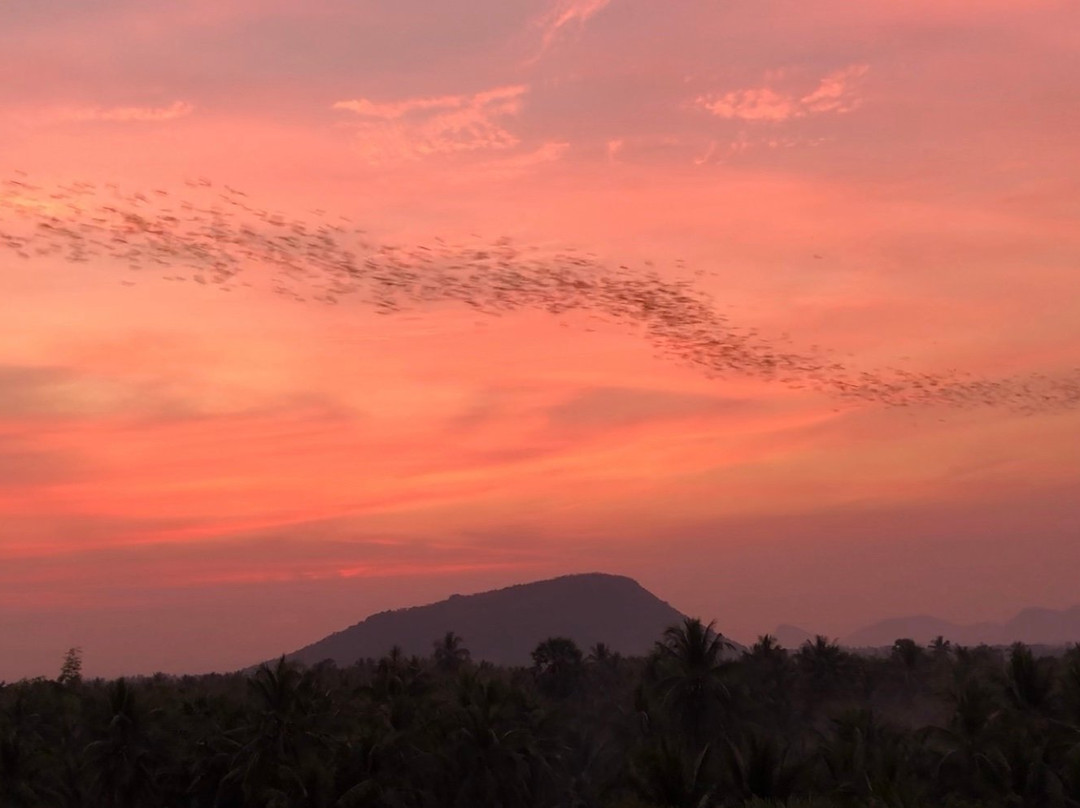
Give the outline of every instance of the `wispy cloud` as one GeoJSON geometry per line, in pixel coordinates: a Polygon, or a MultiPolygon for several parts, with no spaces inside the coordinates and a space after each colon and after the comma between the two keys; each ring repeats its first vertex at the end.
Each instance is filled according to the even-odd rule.
{"type": "Polygon", "coordinates": [[[844,113],[854,110],[863,102],[857,92],[857,83],[869,72],[869,65],[859,64],[850,66],[825,76],[815,90],[800,99],[800,107],[810,113],[822,113],[829,112],[844,113]]]}
{"type": "Polygon", "coordinates": [[[410,98],[396,101],[379,102],[364,98],[339,101],[333,104],[333,109],[351,112],[360,118],[356,127],[362,153],[371,161],[379,163],[407,159],[420,159],[431,155],[508,148],[518,145],[519,139],[502,124],[502,119],[518,114],[528,87],[523,85],[499,87],[469,95],[452,95],[410,98]]]}
{"type": "Polygon", "coordinates": [[[613,0],[557,0],[550,9],[539,19],[539,24],[543,31],[542,49],[546,50],[565,29],[571,26],[581,27],[593,17],[609,5],[613,0]]]}
{"type": "Polygon", "coordinates": [[[774,131],[773,136],[751,137],[745,130],[735,138],[727,142],[714,140],[710,141],[701,154],[693,158],[693,163],[698,166],[721,163],[753,151],[817,147],[826,142],[828,138],[818,137],[810,138],[777,136],[774,131]]]}
{"type": "Polygon", "coordinates": [[[488,175],[506,179],[526,173],[540,166],[560,161],[571,148],[571,144],[561,141],[551,141],[540,144],[537,148],[527,151],[520,151],[499,157],[473,168],[474,173],[478,171],[488,175]]]}
{"type": "Polygon", "coordinates": [[[862,99],[858,92],[858,85],[869,69],[867,64],[855,64],[833,72],[820,79],[816,87],[809,92],[801,93],[779,90],[769,85],[731,91],[718,95],[703,95],[696,99],[696,105],[719,117],[754,122],[780,122],[827,113],[840,114],[852,111],[860,106],[862,99]]]}
{"type": "Polygon", "coordinates": [[[194,106],[187,102],[178,100],[167,106],[158,107],[138,106],[108,107],[83,107],[63,108],[54,111],[48,116],[51,120],[77,122],[160,122],[174,120],[188,116],[195,110],[194,106]]]}
{"type": "Polygon", "coordinates": [[[468,105],[470,100],[478,98],[480,94],[476,96],[452,95],[415,98],[392,102],[376,102],[365,98],[335,102],[333,109],[350,111],[362,116],[387,121],[400,119],[412,113],[438,110],[442,111],[460,109],[468,105]]]}

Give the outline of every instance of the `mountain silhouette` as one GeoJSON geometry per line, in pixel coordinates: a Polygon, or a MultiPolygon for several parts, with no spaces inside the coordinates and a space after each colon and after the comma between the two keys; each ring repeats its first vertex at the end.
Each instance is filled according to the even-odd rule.
{"type": "Polygon", "coordinates": [[[1032,645],[1064,645],[1080,641],[1080,605],[1062,610],[1029,607],[1004,623],[985,622],[960,625],[932,616],[913,616],[887,619],[859,629],[842,639],[842,644],[849,647],[880,647],[890,645],[898,638],[909,638],[924,644],[939,636],[961,645],[1009,645],[1017,641],[1032,645]]]}
{"type": "Polygon", "coordinates": [[[624,655],[641,655],[649,652],[667,627],[680,623],[685,616],[628,577],[597,573],[587,573],[554,578],[471,595],[455,595],[437,603],[374,614],[360,622],[285,656],[289,659],[311,665],[330,658],[340,665],[349,665],[363,658],[379,658],[397,644],[406,655],[430,656],[434,642],[451,630],[462,637],[474,660],[484,660],[503,665],[530,665],[532,651],[545,639],[556,636],[571,638],[584,650],[599,642],[624,655]]]}

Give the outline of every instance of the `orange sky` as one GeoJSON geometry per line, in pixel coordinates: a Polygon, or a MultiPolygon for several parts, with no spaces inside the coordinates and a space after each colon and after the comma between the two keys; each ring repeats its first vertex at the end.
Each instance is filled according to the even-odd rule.
{"type": "MultiPolygon", "coordinates": [[[[1072,606],[1080,554],[1080,415],[1073,406],[1022,414],[1005,407],[892,409],[738,375],[716,379],[664,357],[641,335],[587,318],[523,311],[496,318],[448,304],[385,317],[350,297],[333,306],[282,298],[257,264],[231,292],[102,259],[80,264],[0,249],[0,678],[56,673],[66,647],[82,645],[89,674],[230,669],[295,648],[376,611],[572,571],[627,573],[681,610],[711,618],[741,641],[788,622],[836,636],[881,617],[924,612],[955,620],[1000,619],[1027,605],[1072,606]]],[[[49,205],[49,191],[77,180],[202,199],[227,186],[244,190],[253,204],[300,218],[347,216],[379,244],[510,237],[523,243],[593,251],[607,265],[652,266],[663,278],[692,280],[732,322],[802,351],[826,351],[849,366],[992,378],[1039,373],[1066,378],[1080,366],[1080,230],[1079,7],[1071,1],[918,0],[635,3],[628,0],[475,0],[469,4],[115,0],[93,3],[13,4],[0,11],[0,173],[43,188],[0,209],[5,233],[18,205],[49,205]]]]}

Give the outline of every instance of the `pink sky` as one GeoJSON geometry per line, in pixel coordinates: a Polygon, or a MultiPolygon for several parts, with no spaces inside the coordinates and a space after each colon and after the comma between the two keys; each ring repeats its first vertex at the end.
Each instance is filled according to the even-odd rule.
{"type": "MultiPolygon", "coordinates": [[[[235,291],[168,281],[103,260],[82,264],[0,250],[0,679],[56,673],[68,646],[83,646],[88,674],[231,669],[293,649],[380,610],[559,574],[597,570],[630,575],[681,610],[708,618],[742,641],[787,622],[835,636],[882,617],[925,612],[960,621],[1004,618],[1025,605],[1072,606],[1080,557],[1080,415],[1075,407],[1020,414],[1005,407],[888,409],[749,378],[713,379],[659,356],[647,340],[611,326],[526,311],[494,319],[448,305],[384,318],[356,301],[300,304],[270,293],[255,265],[235,291]]],[[[626,0],[476,0],[470,4],[116,0],[94,3],[12,4],[0,11],[0,176],[22,171],[45,190],[79,180],[194,197],[193,177],[245,190],[252,203],[300,217],[348,215],[377,241],[412,244],[474,236],[593,251],[609,265],[651,263],[665,278],[691,278],[733,322],[806,351],[817,345],[855,367],[1064,377],[1080,366],[1080,158],[1080,8],[1073,2],[982,0],[649,3],[626,0]]]]}

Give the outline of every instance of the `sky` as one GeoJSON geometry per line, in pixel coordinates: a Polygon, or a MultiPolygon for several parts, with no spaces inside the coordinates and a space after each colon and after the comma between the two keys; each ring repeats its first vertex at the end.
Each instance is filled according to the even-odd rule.
{"type": "MultiPolygon", "coordinates": [[[[87,675],[230,670],[297,648],[379,611],[576,571],[628,574],[663,599],[744,642],[787,622],[835,637],[881,618],[925,613],[960,622],[1006,618],[1025,606],[1071,607],[1080,555],[1080,403],[1065,392],[1027,409],[994,393],[976,407],[929,399],[904,406],[756,373],[711,374],[666,352],[645,327],[583,309],[561,317],[529,305],[495,316],[450,299],[385,314],[356,294],[325,303],[318,276],[300,274],[282,295],[271,267],[248,254],[234,283],[206,282],[171,253],[135,270],[113,253],[76,262],[57,252],[0,248],[0,680],[57,673],[68,647],[82,647],[87,675]]],[[[1080,367],[1080,62],[1080,6],[1070,0],[821,0],[472,0],[468,2],[55,0],[0,9],[0,231],[70,221],[73,182],[88,183],[77,205],[150,210],[230,203],[340,230],[361,247],[520,243],[524,255],[586,255],[593,268],[691,288],[740,333],[800,355],[825,356],[856,374],[891,371],[1012,386],[1075,379],[1080,367]]]]}

